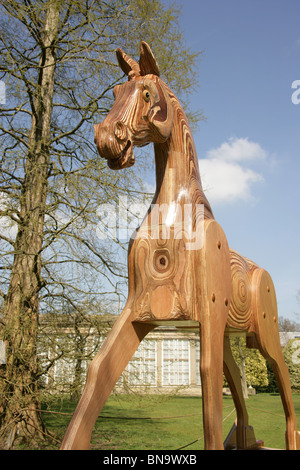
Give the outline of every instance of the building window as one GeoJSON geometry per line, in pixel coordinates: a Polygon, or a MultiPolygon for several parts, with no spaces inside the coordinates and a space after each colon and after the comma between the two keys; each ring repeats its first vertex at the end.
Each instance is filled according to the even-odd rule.
{"type": "Polygon", "coordinates": [[[75,373],[74,375],[75,367],[75,361],[71,359],[60,359],[55,362],[54,371],[54,379],[56,383],[62,385],[71,384],[74,379],[75,373]]]}
{"type": "Polygon", "coordinates": [[[196,355],[196,385],[201,385],[200,365],[200,341],[196,341],[195,343],[196,355]]]}
{"type": "Polygon", "coordinates": [[[190,355],[190,347],[189,340],[179,339],[163,339],[163,347],[162,351],[163,355],[162,368],[162,381],[163,386],[169,386],[188,385],[190,382],[190,373],[189,369],[190,355]]]}
{"type": "Polygon", "coordinates": [[[146,340],[148,339],[142,341],[129,363],[127,371],[127,380],[130,385],[146,385],[155,386],[157,383],[157,344],[156,340],[146,340]]]}

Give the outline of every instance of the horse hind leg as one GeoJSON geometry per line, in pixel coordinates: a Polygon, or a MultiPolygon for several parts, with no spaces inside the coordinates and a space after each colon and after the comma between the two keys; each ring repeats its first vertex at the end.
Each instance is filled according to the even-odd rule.
{"type": "Polygon", "coordinates": [[[231,350],[229,337],[225,335],[224,342],[224,348],[223,361],[224,373],[230,388],[237,414],[237,420],[224,443],[224,448],[230,448],[233,436],[236,449],[253,449],[258,447],[253,428],[249,424],[249,420],[244,398],[242,388],[240,370],[235,361],[231,350]],[[231,435],[233,431],[234,436],[231,435]]]}
{"type": "Polygon", "coordinates": [[[255,295],[253,312],[254,314],[254,327],[256,336],[257,346],[264,357],[269,361],[274,373],[280,393],[283,406],[286,418],[286,450],[295,450],[300,449],[300,434],[297,430],[297,419],[295,414],[292,396],[291,387],[288,369],[285,363],[280,343],[276,295],[273,283],[270,275],[264,269],[256,269],[253,274],[254,289],[255,295]]]}

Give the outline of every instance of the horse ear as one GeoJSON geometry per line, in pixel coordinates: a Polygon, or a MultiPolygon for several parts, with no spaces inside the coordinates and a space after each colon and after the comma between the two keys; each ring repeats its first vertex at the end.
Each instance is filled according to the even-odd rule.
{"type": "Polygon", "coordinates": [[[116,51],[117,59],[120,67],[123,72],[131,79],[130,75],[139,76],[140,76],[140,67],[138,63],[133,59],[128,56],[120,47],[116,51]],[[134,72],[131,75],[130,72],[134,72]]]}
{"type": "Polygon", "coordinates": [[[155,58],[149,46],[146,42],[142,41],[140,45],[140,55],[139,64],[142,77],[143,76],[149,74],[153,74],[159,76],[160,74],[159,67],[155,58]]]}

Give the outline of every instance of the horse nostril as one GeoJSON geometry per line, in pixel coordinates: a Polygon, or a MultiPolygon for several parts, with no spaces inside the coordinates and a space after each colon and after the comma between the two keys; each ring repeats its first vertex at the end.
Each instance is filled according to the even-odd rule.
{"type": "Polygon", "coordinates": [[[117,139],[118,138],[119,140],[123,140],[127,139],[128,134],[126,125],[123,122],[119,121],[115,123],[114,128],[114,133],[117,139]]]}

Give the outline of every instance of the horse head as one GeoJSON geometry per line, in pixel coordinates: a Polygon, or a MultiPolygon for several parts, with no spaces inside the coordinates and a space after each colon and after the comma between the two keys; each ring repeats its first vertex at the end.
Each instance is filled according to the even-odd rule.
{"type": "Polygon", "coordinates": [[[138,63],[127,55],[121,48],[117,49],[116,53],[119,65],[122,70],[128,77],[128,81],[123,84],[115,86],[113,92],[115,101],[110,111],[101,124],[95,125],[95,141],[99,154],[108,161],[108,166],[112,169],[122,169],[133,165],[135,161],[133,150],[134,146],[141,147],[150,143],[163,143],[168,139],[171,133],[173,121],[173,108],[168,87],[159,76],[160,72],[155,58],[148,44],[141,41],[140,52],[140,58],[138,63]]]}

